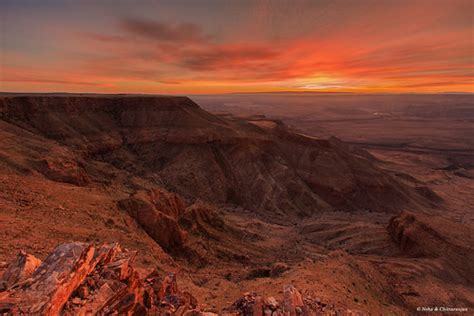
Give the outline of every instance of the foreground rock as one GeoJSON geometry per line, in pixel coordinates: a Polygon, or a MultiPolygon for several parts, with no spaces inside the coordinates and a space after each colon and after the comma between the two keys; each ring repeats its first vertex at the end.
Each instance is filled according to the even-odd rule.
{"type": "Polygon", "coordinates": [[[323,315],[342,315],[361,316],[369,314],[362,311],[350,310],[338,308],[320,301],[320,299],[308,296],[303,298],[300,292],[292,285],[288,285],[284,287],[283,296],[283,301],[279,302],[275,298],[270,296],[265,298],[255,293],[245,293],[242,297],[235,301],[233,305],[226,309],[224,315],[263,316],[271,315],[278,316],[295,316],[300,315],[304,316],[323,315]]]}
{"type": "MultiPolygon", "coordinates": [[[[179,291],[175,274],[162,272],[155,270],[143,279],[134,268],[133,263],[136,253],[121,249],[118,244],[111,245],[105,244],[99,246],[77,242],[59,245],[43,262],[36,258],[22,252],[5,270],[2,277],[7,288],[0,290],[0,314],[5,315],[153,315],[216,315],[212,313],[203,311],[191,293],[179,291]]],[[[304,297],[293,285],[287,285],[284,289],[282,302],[272,297],[265,297],[252,293],[246,293],[231,306],[224,310],[223,315],[335,315],[367,315],[363,312],[338,309],[310,297],[304,297]]]]}
{"type": "Polygon", "coordinates": [[[176,279],[173,274],[165,275],[155,272],[142,280],[132,265],[135,254],[121,249],[118,245],[107,245],[95,246],[91,244],[79,243],[71,243],[58,246],[32,274],[30,278],[22,282],[9,285],[5,292],[0,293],[0,313],[11,315],[101,315],[109,314],[132,315],[158,314],[174,313],[178,310],[182,313],[195,310],[197,302],[191,294],[179,292],[176,283],[176,279]]]}
{"type": "Polygon", "coordinates": [[[15,260],[10,263],[0,279],[1,289],[5,289],[12,286],[14,284],[22,282],[29,278],[33,273],[41,264],[41,260],[31,255],[24,252],[20,252],[15,260]]]}

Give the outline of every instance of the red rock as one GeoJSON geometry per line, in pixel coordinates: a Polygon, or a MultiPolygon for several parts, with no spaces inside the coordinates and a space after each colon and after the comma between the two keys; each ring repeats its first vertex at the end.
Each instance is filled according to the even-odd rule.
{"type": "Polygon", "coordinates": [[[163,280],[161,284],[161,287],[159,291],[158,296],[161,300],[162,299],[168,296],[177,294],[178,291],[177,286],[176,279],[176,275],[173,273],[169,273],[163,280]]]}
{"type": "Polygon", "coordinates": [[[270,269],[270,276],[275,277],[279,276],[289,269],[289,266],[285,263],[281,262],[277,262],[273,264],[270,269]]]}
{"type": "Polygon", "coordinates": [[[10,298],[14,299],[16,308],[22,313],[29,314],[34,314],[57,315],[61,310],[72,293],[92,270],[94,267],[91,263],[94,253],[94,246],[82,243],[71,243],[58,246],[45,260],[38,269],[36,269],[32,276],[31,281],[18,289],[7,291],[10,298]]]}
{"type": "Polygon", "coordinates": [[[155,188],[144,191],[140,191],[134,194],[133,197],[138,199],[150,201],[158,211],[174,218],[179,218],[183,214],[185,207],[184,201],[176,194],[165,190],[160,188],[155,188]]]}
{"type": "Polygon", "coordinates": [[[283,311],[288,313],[292,316],[296,316],[297,314],[296,310],[299,309],[304,306],[304,303],[300,293],[299,292],[295,287],[291,285],[288,285],[284,287],[283,311]]]}
{"type": "Polygon", "coordinates": [[[183,316],[201,316],[202,313],[198,310],[189,310],[185,312],[184,311],[183,316]]]}
{"type": "Polygon", "coordinates": [[[404,211],[391,219],[387,228],[390,235],[404,253],[413,257],[436,257],[446,262],[449,269],[455,271],[465,279],[469,283],[474,283],[474,265],[466,262],[474,262],[474,253],[471,248],[474,243],[474,236],[471,229],[464,225],[449,221],[440,216],[404,211]]]}
{"type": "Polygon", "coordinates": [[[89,288],[85,285],[81,285],[77,290],[77,292],[78,296],[82,299],[86,299],[88,297],[89,293],[89,288]]]}
{"type": "Polygon", "coordinates": [[[145,192],[139,192],[135,194],[130,198],[119,201],[118,205],[128,213],[145,231],[151,237],[164,249],[168,251],[175,251],[184,247],[185,241],[185,235],[178,224],[177,219],[172,216],[182,214],[182,203],[176,195],[158,189],[145,192]],[[157,202],[157,195],[164,201],[157,202]]]}
{"type": "Polygon", "coordinates": [[[33,256],[22,251],[18,254],[17,258],[8,265],[2,276],[0,280],[5,282],[5,289],[7,289],[13,285],[24,281],[30,277],[33,273],[41,264],[41,260],[33,256]]]}
{"type": "Polygon", "coordinates": [[[264,313],[263,298],[260,296],[256,296],[254,302],[252,310],[254,316],[262,316],[264,313]]]}
{"type": "Polygon", "coordinates": [[[94,297],[89,298],[87,304],[78,311],[78,315],[95,315],[106,306],[106,303],[113,297],[116,292],[109,283],[105,283],[105,284],[101,286],[99,290],[92,296],[94,297]]]}
{"type": "Polygon", "coordinates": [[[275,310],[277,309],[279,305],[275,298],[273,297],[266,297],[264,301],[265,306],[269,307],[271,310],[275,310]]]}
{"type": "Polygon", "coordinates": [[[58,155],[58,156],[46,159],[37,160],[31,162],[34,169],[42,174],[47,178],[54,181],[74,184],[79,186],[83,186],[87,185],[91,181],[83,168],[79,167],[79,163],[70,157],[58,155]]]}

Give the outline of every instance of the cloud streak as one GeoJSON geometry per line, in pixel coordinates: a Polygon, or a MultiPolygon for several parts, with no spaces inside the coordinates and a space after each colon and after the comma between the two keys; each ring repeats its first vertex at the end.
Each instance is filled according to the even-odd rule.
{"type": "Polygon", "coordinates": [[[25,41],[22,47],[9,50],[5,44],[6,55],[0,61],[0,89],[24,88],[34,83],[37,88],[43,83],[49,87],[54,84],[70,89],[84,90],[88,86],[101,91],[199,93],[245,91],[301,90],[374,91],[439,91],[457,89],[472,91],[473,69],[472,16],[465,13],[469,6],[469,1],[455,0],[449,5],[442,1],[421,1],[414,4],[408,1],[347,4],[335,1],[330,4],[307,2],[298,9],[300,2],[282,7],[272,3],[253,10],[240,4],[232,13],[221,11],[224,18],[217,28],[208,27],[215,17],[211,14],[208,19],[197,19],[192,15],[180,19],[183,8],[177,8],[173,18],[151,18],[144,12],[128,16],[119,11],[103,28],[73,27],[65,23],[64,28],[51,35],[51,40],[59,49],[34,53],[35,46],[25,41]],[[240,10],[246,13],[240,25],[233,16],[240,10]]]}
{"type": "Polygon", "coordinates": [[[143,38],[160,42],[179,43],[183,43],[187,44],[194,43],[206,43],[210,38],[210,36],[204,35],[201,29],[197,25],[190,23],[179,23],[171,24],[160,21],[156,21],[147,19],[133,18],[129,17],[121,20],[120,24],[123,29],[135,36],[143,37],[143,38]]]}

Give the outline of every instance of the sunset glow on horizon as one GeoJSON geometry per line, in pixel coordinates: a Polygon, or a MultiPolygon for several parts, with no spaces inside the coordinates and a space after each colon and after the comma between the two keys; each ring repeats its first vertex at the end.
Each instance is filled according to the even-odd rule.
{"type": "Polygon", "coordinates": [[[474,92],[474,77],[473,0],[395,1],[208,1],[13,1],[0,1],[1,48],[0,63],[0,91],[19,92],[78,92],[187,94],[243,92],[314,91],[347,92],[407,92],[411,93],[474,92]]]}

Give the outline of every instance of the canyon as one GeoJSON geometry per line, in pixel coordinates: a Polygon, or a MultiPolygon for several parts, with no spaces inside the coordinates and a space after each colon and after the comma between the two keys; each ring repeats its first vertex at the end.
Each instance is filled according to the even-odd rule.
{"type": "MultiPolygon", "coordinates": [[[[15,314],[15,308],[28,311],[34,304],[22,299],[21,291],[31,292],[32,284],[48,284],[38,273],[61,264],[54,255],[58,251],[73,252],[72,261],[116,248],[114,258],[95,260],[79,280],[63,282],[70,289],[48,314],[75,314],[80,306],[92,306],[93,296],[82,297],[83,304],[72,303],[79,289],[92,274],[126,289],[126,295],[107,305],[109,309],[130,314],[151,313],[213,313],[241,315],[286,314],[415,314],[418,306],[474,306],[473,274],[473,220],[469,197],[474,187],[470,177],[469,150],[455,157],[452,169],[434,168],[408,166],[395,159],[393,151],[327,135],[314,130],[314,122],[299,123],[295,118],[259,114],[241,109],[220,113],[210,105],[207,112],[189,97],[132,95],[29,94],[1,94],[0,99],[0,256],[3,287],[0,293],[0,309],[15,314]],[[160,300],[164,298],[161,288],[170,282],[174,283],[172,294],[180,303],[166,303],[168,310],[145,300],[146,295],[160,300]],[[109,277],[106,266],[132,256],[133,264],[124,277],[109,277]],[[28,253],[39,263],[24,276],[11,271],[28,253]],[[455,185],[442,179],[453,178],[455,185]],[[154,278],[160,280],[153,289],[154,278]]],[[[78,266],[66,261],[65,265],[73,271],[78,266]]]]}

